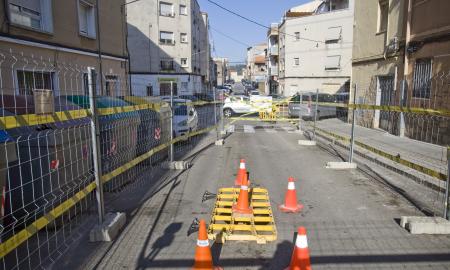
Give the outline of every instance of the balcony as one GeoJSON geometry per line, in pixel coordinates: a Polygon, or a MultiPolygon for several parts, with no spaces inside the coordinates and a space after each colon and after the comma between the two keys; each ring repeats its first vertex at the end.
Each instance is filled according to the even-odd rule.
{"type": "Polygon", "coordinates": [[[279,49],[278,45],[274,45],[270,47],[270,55],[277,56],[279,55],[279,49]]]}

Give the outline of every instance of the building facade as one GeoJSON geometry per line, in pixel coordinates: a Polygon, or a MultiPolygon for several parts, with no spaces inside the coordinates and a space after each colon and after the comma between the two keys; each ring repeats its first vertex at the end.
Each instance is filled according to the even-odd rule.
{"type": "Polygon", "coordinates": [[[216,85],[214,86],[221,86],[226,83],[229,78],[228,73],[229,73],[228,60],[227,58],[223,58],[217,57],[218,58],[213,58],[213,60],[215,64],[215,69],[216,85]]]}
{"type": "MultiPolygon", "coordinates": [[[[352,73],[352,84],[357,86],[356,99],[358,103],[381,105],[398,105],[399,91],[401,87],[400,83],[403,78],[404,49],[405,45],[406,1],[402,0],[401,1],[393,0],[387,1],[371,0],[369,1],[357,1],[355,4],[355,22],[353,48],[352,73]]],[[[358,124],[368,127],[375,128],[380,128],[395,133],[399,132],[397,123],[399,114],[395,113],[375,111],[361,111],[357,117],[358,124]]],[[[352,97],[354,90],[352,87],[352,97]]]]}
{"type": "MultiPolygon", "coordinates": [[[[447,12],[450,8],[450,2],[443,0],[428,1],[406,0],[372,0],[370,1],[357,1],[355,8],[355,25],[353,59],[353,83],[357,85],[356,97],[359,103],[393,106],[405,106],[438,110],[450,110],[450,83],[448,75],[450,71],[450,17],[447,12]]],[[[366,111],[358,112],[357,123],[364,126],[383,129],[394,135],[403,136],[436,144],[446,145],[450,144],[450,122],[447,118],[415,114],[383,111],[366,111]]]]}
{"type": "Polygon", "coordinates": [[[267,66],[266,89],[266,94],[278,94],[278,83],[279,69],[278,71],[279,63],[279,48],[278,39],[279,41],[278,23],[273,23],[268,31],[267,36],[267,66]]]}
{"type": "Polygon", "coordinates": [[[266,70],[266,57],[267,43],[262,43],[257,45],[247,48],[246,69],[246,79],[257,84],[259,90],[265,90],[266,76],[267,75],[266,70]]]}
{"type": "Polygon", "coordinates": [[[94,68],[98,73],[102,71],[103,86],[97,83],[97,95],[120,96],[129,94],[127,71],[127,61],[125,16],[121,8],[126,1],[89,0],[67,1],[45,0],[26,1],[22,0],[2,0],[0,7],[0,19],[3,23],[0,28],[0,54],[3,59],[1,67],[2,89],[2,95],[33,95],[34,91],[38,89],[51,90],[53,96],[76,94],[88,94],[87,78],[88,67],[94,68]],[[97,26],[97,6],[99,17],[97,26]]]}
{"type": "Polygon", "coordinates": [[[290,96],[300,92],[309,92],[318,90],[325,93],[347,92],[351,75],[351,65],[353,33],[354,0],[316,0],[297,7],[292,8],[286,12],[279,27],[279,94],[290,96]]]}
{"type": "Polygon", "coordinates": [[[197,0],[171,0],[163,1],[152,0],[135,3],[127,4],[128,47],[130,55],[130,72],[133,95],[163,95],[170,95],[172,86],[175,95],[186,95],[196,93],[206,92],[210,86],[209,79],[209,63],[210,53],[208,33],[208,17],[206,13],[201,12],[197,0]]]}

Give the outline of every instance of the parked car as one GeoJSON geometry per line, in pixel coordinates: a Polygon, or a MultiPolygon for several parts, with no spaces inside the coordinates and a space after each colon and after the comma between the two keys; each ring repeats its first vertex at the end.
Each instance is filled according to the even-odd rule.
{"type": "MultiPolygon", "coordinates": [[[[195,108],[189,103],[193,102],[190,100],[175,98],[177,99],[173,99],[173,109],[172,107],[173,115],[173,137],[182,136],[190,132],[197,130],[198,126],[198,114],[195,108]]],[[[170,104],[170,99],[164,98],[163,100],[170,104]]]]}
{"type": "Polygon", "coordinates": [[[254,90],[250,91],[250,96],[255,96],[255,95],[259,96],[260,94],[259,90],[254,90]]]}
{"type": "Polygon", "coordinates": [[[224,103],[223,110],[224,116],[228,118],[236,114],[256,113],[262,110],[270,111],[272,106],[271,101],[271,97],[259,96],[255,96],[249,97],[242,95],[235,95],[227,98],[224,103]]]}
{"type": "Polygon", "coordinates": [[[200,100],[194,95],[179,95],[178,98],[183,99],[189,100],[193,102],[196,102],[200,100]]]}
{"type": "MultiPolygon", "coordinates": [[[[211,102],[215,100],[214,99],[213,95],[200,93],[195,93],[194,96],[200,100],[203,101],[211,102]]],[[[218,96],[216,96],[216,99],[219,100],[218,96]]]]}
{"type": "MultiPolygon", "coordinates": [[[[288,108],[288,114],[290,117],[294,117],[298,118],[300,116],[304,119],[313,120],[315,117],[315,107],[314,103],[316,100],[316,93],[310,92],[306,92],[308,93],[297,94],[293,96],[290,100],[288,108]]],[[[318,105],[317,110],[317,117],[316,119],[332,117],[336,117],[336,107],[330,106],[318,105]]],[[[328,94],[319,93],[318,98],[318,103],[336,103],[336,98],[334,95],[328,94]]]]}

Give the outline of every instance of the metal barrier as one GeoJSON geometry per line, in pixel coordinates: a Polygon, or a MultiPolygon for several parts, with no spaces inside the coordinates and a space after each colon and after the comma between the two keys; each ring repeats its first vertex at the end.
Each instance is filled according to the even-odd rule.
{"type": "Polygon", "coordinates": [[[136,184],[143,181],[159,181],[152,177],[141,177],[144,173],[150,175],[169,159],[169,148],[173,145],[175,158],[182,158],[206,138],[205,134],[215,130],[221,120],[221,103],[214,101],[192,101],[178,102],[172,109],[167,102],[148,97],[137,97],[129,96],[127,75],[97,74],[92,68],[74,63],[64,63],[21,53],[0,52],[0,186],[1,190],[0,245],[0,269],[29,269],[48,266],[57,257],[79,236],[78,230],[85,225],[95,222],[93,209],[104,207],[108,200],[100,201],[101,207],[96,201],[94,192],[99,192],[98,183],[102,183],[103,191],[109,194],[108,198],[119,196],[124,189],[132,188],[136,184]],[[171,117],[176,118],[173,122],[173,133],[171,133],[171,117]],[[91,113],[92,105],[97,109],[91,113]]]}

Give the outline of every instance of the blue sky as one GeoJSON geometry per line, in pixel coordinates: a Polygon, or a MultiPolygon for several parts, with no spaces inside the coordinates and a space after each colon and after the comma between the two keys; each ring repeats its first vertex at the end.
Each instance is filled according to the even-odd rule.
{"type": "MultiPolygon", "coordinates": [[[[260,43],[265,41],[267,30],[257,25],[253,24],[223,10],[206,0],[198,0],[201,10],[207,12],[209,16],[211,31],[215,47],[215,52],[212,52],[213,56],[228,57],[231,62],[241,61],[245,60],[246,52],[246,48],[245,44],[251,45],[260,43]],[[241,44],[226,37],[218,32],[219,31],[243,43],[241,44]]],[[[212,0],[225,7],[253,20],[268,26],[273,22],[279,22],[284,12],[289,8],[311,1],[309,0],[212,0]]]]}

